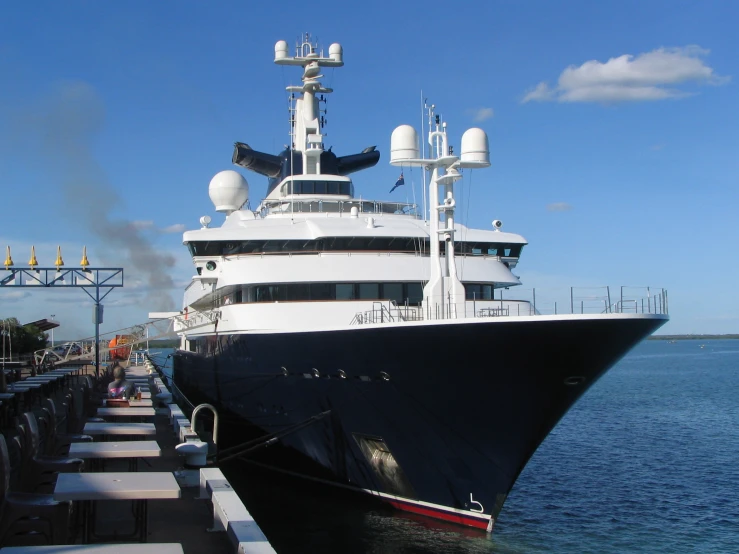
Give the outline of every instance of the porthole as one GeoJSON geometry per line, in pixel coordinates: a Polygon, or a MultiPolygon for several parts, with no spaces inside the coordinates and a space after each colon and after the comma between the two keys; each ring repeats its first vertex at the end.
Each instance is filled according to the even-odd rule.
{"type": "Polygon", "coordinates": [[[207,270],[212,271],[216,269],[217,265],[214,261],[208,261],[205,266],[207,270]]]}

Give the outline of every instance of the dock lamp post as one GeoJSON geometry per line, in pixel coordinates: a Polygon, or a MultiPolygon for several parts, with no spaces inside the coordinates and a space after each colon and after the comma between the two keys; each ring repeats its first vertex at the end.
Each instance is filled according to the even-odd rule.
{"type": "Polygon", "coordinates": [[[57,250],[57,257],[53,267],[40,267],[35,254],[35,247],[32,246],[30,259],[26,267],[15,267],[8,246],[4,266],[4,270],[0,267],[0,287],[73,288],[79,288],[91,298],[94,304],[93,319],[95,326],[95,364],[96,376],[99,376],[100,362],[100,345],[99,326],[102,322],[103,308],[101,302],[113,289],[124,286],[123,268],[99,268],[89,267],[89,262],[86,255],[86,247],[83,247],[83,254],[79,267],[65,268],[59,246],[57,250]]]}
{"type": "MultiPolygon", "coordinates": [[[[51,330],[51,343],[52,349],[54,346],[54,327],[52,327],[51,330]]],[[[52,322],[53,322],[55,315],[56,314],[52,314],[50,315],[52,322]]]]}

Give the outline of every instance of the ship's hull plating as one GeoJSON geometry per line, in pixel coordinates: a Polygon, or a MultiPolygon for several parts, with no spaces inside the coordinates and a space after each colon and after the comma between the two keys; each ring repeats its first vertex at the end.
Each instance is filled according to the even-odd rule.
{"type": "Polygon", "coordinates": [[[490,529],[521,470],[548,433],[586,389],[633,346],[665,322],[666,316],[610,316],[503,319],[457,323],[385,326],[334,331],[216,335],[196,339],[197,352],[177,351],[174,358],[174,379],[177,391],[194,404],[206,402],[216,405],[223,420],[240,423],[218,441],[236,445],[259,436],[280,434],[279,443],[250,453],[256,460],[286,471],[374,494],[399,508],[458,523],[490,529]]]}

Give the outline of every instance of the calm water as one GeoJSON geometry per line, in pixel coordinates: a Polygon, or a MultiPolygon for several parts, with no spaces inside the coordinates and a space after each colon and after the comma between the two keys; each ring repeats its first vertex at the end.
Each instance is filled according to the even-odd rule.
{"type": "Polygon", "coordinates": [[[586,393],[536,452],[509,496],[492,536],[392,511],[365,501],[361,497],[335,492],[239,464],[223,468],[279,554],[315,552],[368,553],[679,552],[739,552],[739,341],[718,340],[714,341],[647,341],[638,347],[586,393]]]}

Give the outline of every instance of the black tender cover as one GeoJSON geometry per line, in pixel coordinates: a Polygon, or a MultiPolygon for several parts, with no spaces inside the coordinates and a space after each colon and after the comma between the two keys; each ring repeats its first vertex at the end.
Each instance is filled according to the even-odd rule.
{"type": "MultiPolygon", "coordinates": [[[[290,149],[283,150],[278,156],[253,150],[248,144],[236,142],[232,159],[235,164],[265,176],[269,177],[268,195],[285,177],[302,174],[302,156],[300,152],[292,151],[292,165],[290,161],[290,149]]],[[[373,147],[368,147],[361,153],[338,157],[331,151],[323,151],[320,158],[321,170],[322,174],[344,176],[376,165],[380,158],[380,152],[373,147]]]]}

